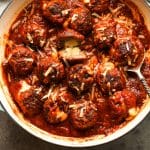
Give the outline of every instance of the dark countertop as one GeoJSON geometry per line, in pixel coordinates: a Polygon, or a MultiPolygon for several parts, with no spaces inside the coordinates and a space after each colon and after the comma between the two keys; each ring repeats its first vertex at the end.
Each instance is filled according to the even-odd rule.
{"type": "MultiPolygon", "coordinates": [[[[40,140],[34,137],[25,131],[20,127],[14,123],[6,113],[2,112],[0,112],[0,150],[68,150],[71,148],[67,148],[59,146],[54,145],[40,140]]],[[[121,138],[110,143],[99,146],[94,147],[90,148],[83,148],[83,150],[88,150],[86,149],[93,150],[149,150],[150,148],[150,113],[143,122],[137,127],[129,133],[121,138]]]]}

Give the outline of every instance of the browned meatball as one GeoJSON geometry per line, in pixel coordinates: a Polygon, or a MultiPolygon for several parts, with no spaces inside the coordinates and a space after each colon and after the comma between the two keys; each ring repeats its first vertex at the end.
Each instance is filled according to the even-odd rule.
{"type": "Polygon", "coordinates": [[[149,73],[150,67],[150,55],[148,52],[148,57],[146,57],[144,63],[142,67],[142,72],[147,81],[150,87],[150,71],[149,73]]]}
{"type": "Polygon", "coordinates": [[[72,123],[72,125],[76,128],[80,130],[83,130],[93,127],[98,119],[98,114],[96,105],[90,101],[81,100],[72,105],[72,108],[70,114],[71,119],[72,123]]]}
{"type": "Polygon", "coordinates": [[[67,6],[66,2],[63,0],[55,0],[47,1],[49,0],[44,0],[41,2],[41,6],[43,14],[48,20],[54,23],[62,24],[65,20],[67,14],[66,14],[62,12],[68,9],[67,6]]]}
{"type": "Polygon", "coordinates": [[[64,40],[72,38],[80,41],[84,40],[84,36],[83,35],[79,33],[74,30],[66,28],[67,29],[61,30],[58,34],[58,39],[60,40],[64,40]]]}
{"type": "Polygon", "coordinates": [[[119,90],[122,90],[124,87],[126,82],[125,81],[125,77],[122,71],[115,67],[113,63],[109,62],[106,62],[102,64],[98,67],[96,79],[98,84],[100,85],[101,91],[105,94],[110,95],[115,92],[119,90]]]}
{"type": "Polygon", "coordinates": [[[47,35],[48,31],[46,22],[45,22],[42,17],[39,13],[35,13],[37,14],[33,14],[30,18],[27,18],[27,17],[21,20],[20,21],[19,25],[18,25],[14,27],[16,28],[12,29],[12,33],[10,38],[17,40],[14,42],[21,44],[19,43],[23,43],[22,42],[33,47],[38,47],[42,48],[45,44],[46,43],[47,35]]]}
{"type": "Polygon", "coordinates": [[[116,29],[115,27],[116,23],[115,22],[112,18],[97,19],[98,18],[94,19],[93,30],[94,28],[93,33],[94,41],[96,45],[99,49],[110,47],[111,47],[116,38],[116,29]]]}
{"type": "Polygon", "coordinates": [[[83,34],[85,34],[89,33],[89,32],[92,28],[91,15],[90,11],[85,7],[80,7],[73,9],[70,14],[69,19],[70,20],[69,27],[83,34]]]}
{"type": "Polygon", "coordinates": [[[133,29],[134,25],[132,21],[128,18],[123,16],[120,17],[116,18],[115,17],[116,26],[116,30],[117,38],[121,39],[124,38],[122,39],[127,39],[133,36],[134,34],[134,30],[133,29]]]}
{"type": "Polygon", "coordinates": [[[136,97],[134,93],[128,90],[122,90],[124,91],[119,91],[115,93],[113,93],[115,94],[111,96],[109,100],[109,104],[111,111],[111,115],[115,122],[117,123],[121,123],[129,114],[129,109],[134,108],[136,108],[136,97]]]}
{"type": "Polygon", "coordinates": [[[13,93],[14,98],[19,107],[25,116],[31,117],[36,115],[41,112],[43,103],[41,100],[42,94],[42,87],[39,87],[31,86],[25,81],[21,81],[17,83],[13,83],[15,84],[11,85],[11,89],[9,89],[15,91],[15,93],[13,93]],[[20,87],[20,88],[18,91],[17,88],[20,87]],[[17,89],[14,89],[15,88],[17,89]]]}
{"type": "Polygon", "coordinates": [[[52,100],[49,100],[45,101],[43,108],[44,106],[44,115],[47,121],[52,124],[56,124],[64,121],[68,118],[68,114],[59,108],[59,107],[57,103],[53,103],[52,100]]]}
{"type": "Polygon", "coordinates": [[[41,57],[38,62],[37,71],[38,76],[41,82],[45,84],[48,84],[53,82],[57,82],[59,81],[64,77],[65,73],[63,64],[57,59],[55,59],[51,56],[44,56],[46,57],[41,57]]]}
{"type": "Polygon", "coordinates": [[[19,101],[18,99],[18,103],[21,109],[25,115],[29,116],[33,116],[41,112],[42,108],[42,103],[39,98],[39,94],[38,96],[35,92],[32,93],[31,91],[27,91],[29,92],[26,92],[22,94],[21,93],[21,97],[19,101]]]}
{"type": "Polygon", "coordinates": [[[74,66],[71,67],[68,73],[68,86],[74,91],[78,94],[79,94],[84,91],[88,90],[92,85],[94,81],[94,69],[98,62],[97,63],[97,58],[93,56],[89,61],[88,59],[88,63],[83,65],[82,64],[78,64],[74,66]]]}
{"type": "Polygon", "coordinates": [[[94,79],[93,78],[93,74],[92,76],[84,66],[79,64],[80,65],[76,65],[70,68],[72,69],[69,70],[68,77],[68,84],[70,88],[78,93],[79,93],[86,90],[90,88],[93,83],[94,79]]]}
{"type": "Polygon", "coordinates": [[[98,111],[99,115],[99,120],[101,123],[100,127],[101,126],[102,127],[101,130],[105,130],[106,128],[110,128],[112,125],[112,120],[111,113],[108,101],[110,99],[106,98],[105,98],[101,96],[102,97],[99,97],[97,98],[95,103],[97,106],[98,111]]]}
{"type": "Polygon", "coordinates": [[[95,12],[99,14],[109,11],[109,8],[108,10],[109,6],[109,0],[89,0],[89,2],[86,2],[86,0],[83,0],[86,5],[90,8],[92,12],[95,12]]]}
{"type": "Polygon", "coordinates": [[[28,48],[21,46],[16,46],[13,50],[12,48],[12,53],[9,57],[8,59],[8,63],[15,74],[15,75],[20,76],[24,76],[32,72],[33,69],[36,63],[35,64],[36,60],[36,57],[33,51],[32,51],[28,48]]]}
{"type": "Polygon", "coordinates": [[[132,21],[129,19],[125,17],[121,17],[117,19],[116,18],[117,26],[116,24],[116,29],[117,39],[114,44],[114,47],[111,48],[110,53],[111,58],[116,62],[117,62],[122,65],[136,66],[139,62],[141,59],[142,54],[143,56],[144,51],[144,47],[142,43],[140,41],[135,35],[135,31],[133,29],[134,25],[132,21]]]}
{"type": "Polygon", "coordinates": [[[129,78],[127,84],[128,91],[129,89],[131,91],[136,95],[137,99],[137,105],[141,106],[143,103],[144,99],[146,99],[146,92],[141,82],[136,78],[137,79],[133,78],[129,78]]]}
{"type": "Polygon", "coordinates": [[[112,60],[117,62],[122,65],[137,66],[137,65],[140,61],[142,56],[144,53],[144,48],[142,44],[138,38],[134,37],[130,38],[132,39],[119,40],[119,39],[114,43],[115,47],[110,50],[110,55],[112,60]]]}
{"type": "Polygon", "coordinates": [[[54,91],[52,91],[51,95],[50,95],[48,100],[46,100],[43,106],[44,115],[46,119],[49,123],[54,124],[60,123],[64,121],[68,118],[69,108],[69,104],[72,103],[73,99],[72,95],[67,92],[66,89],[61,90],[61,88],[59,89],[56,88],[54,91]]]}

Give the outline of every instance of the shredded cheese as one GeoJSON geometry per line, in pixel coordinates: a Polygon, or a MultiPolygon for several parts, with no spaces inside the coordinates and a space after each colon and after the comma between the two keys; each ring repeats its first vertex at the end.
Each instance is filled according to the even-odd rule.
{"type": "Polygon", "coordinates": [[[75,20],[78,18],[78,14],[73,14],[72,19],[71,17],[71,22],[77,21],[75,20]]]}
{"type": "Polygon", "coordinates": [[[68,15],[70,10],[72,9],[67,9],[65,10],[64,10],[61,12],[63,16],[68,15]]]}
{"type": "Polygon", "coordinates": [[[45,99],[49,98],[51,95],[54,87],[51,87],[46,95],[42,97],[42,100],[45,99]]]}
{"type": "Polygon", "coordinates": [[[19,93],[25,92],[26,91],[30,89],[32,87],[25,81],[21,81],[21,87],[19,91],[19,93]]]}
{"type": "Polygon", "coordinates": [[[23,60],[26,61],[31,62],[35,61],[31,58],[24,58],[23,60]]]}
{"type": "Polygon", "coordinates": [[[21,22],[19,19],[17,22],[15,22],[12,26],[12,30],[13,30],[17,27],[18,27],[21,22]]]}
{"type": "Polygon", "coordinates": [[[44,74],[45,77],[47,77],[53,70],[52,66],[50,66],[44,74]]]}
{"type": "Polygon", "coordinates": [[[34,44],[33,39],[30,33],[27,33],[27,38],[29,41],[29,42],[33,44],[33,42],[34,44]]]}

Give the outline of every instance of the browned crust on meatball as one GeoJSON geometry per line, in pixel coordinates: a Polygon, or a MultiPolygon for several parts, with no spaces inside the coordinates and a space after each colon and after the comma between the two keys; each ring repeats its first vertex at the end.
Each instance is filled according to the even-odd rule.
{"type": "Polygon", "coordinates": [[[53,23],[62,24],[65,20],[65,14],[62,12],[64,11],[69,8],[67,8],[67,3],[63,0],[58,0],[60,1],[56,0],[47,1],[46,0],[41,2],[41,6],[43,14],[47,19],[53,23]]]}
{"type": "Polygon", "coordinates": [[[33,69],[36,65],[36,57],[35,53],[28,48],[27,48],[23,46],[17,46],[12,49],[12,53],[9,56],[8,63],[10,67],[13,71],[15,75],[20,76],[25,76],[32,72],[33,69]]]}
{"type": "Polygon", "coordinates": [[[42,57],[40,58],[38,63],[37,70],[38,76],[41,82],[45,84],[54,83],[60,81],[65,76],[65,72],[63,64],[57,59],[54,59],[50,56],[45,56],[47,57],[42,57]]]}
{"type": "Polygon", "coordinates": [[[116,123],[120,123],[126,119],[129,114],[128,113],[130,112],[128,112],[130,108],[136,108],[136,97],[134,93],[130,91],[125,89],[126,90],[116,92],[116,93],[109,98],[109,104],[111,112],[112,118],[116,123]]]}
{"type": "Polygon", "coordinates": [[[13,24],[15,24],[13,29],[11,29],[11,34],[10,38],[14,40],[15,38],[16,40],[14,41],[18,44],[24,43],[29,46],[31,46],[37,49],[40,48],[44,47],[44,46],[46,42],[48,30],[47,24],[43,18],[40,13],[36,13],[31,16],[26,16],[22,19],[18,21],[21,23],[16,22],[13,24]],[[19,25],[16,25],[17,24],[19,25]]]}
{"type": "Polygon", "coordinates": [[[80,101],[74,104],[74,106],[71,110],[70,114],[72,125],[76,128],[80,130],[84,130],[90,128],[94,126],[98,118],[98,116],[97,109],[95,104],[91,102],[83,100],[80,101]]]}
{"type": "Polygon", "coordinates": [[[74,9],[73,9],[70,14],[69,19],[70,20],[69,27],[83,34],[87,34],[91,31],[92,27],[92,19],[90,11],[85,7],[79,7],[74,9]]]}

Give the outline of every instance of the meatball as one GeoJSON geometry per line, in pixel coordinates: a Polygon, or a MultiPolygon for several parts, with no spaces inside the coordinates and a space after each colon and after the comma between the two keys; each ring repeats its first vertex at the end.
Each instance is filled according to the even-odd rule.
{"type": "Polygon", "coordinates": [[[119,17],[116,19],[115,17],[116,26],[116,30],[117,38],[121,39],[123,39],[121,38],[126,39],[130,38],[134,35],[136,34],[133,32],[135,32],[133,28],[134,26],[133,22],[128,18],[123,16],[119,17]]]}
{"type": "Polygon", "coordinates": [[[11,87],[14,92],[15,89],[13,88],[16,88],[20,86],[20,89],[14,93],[14,98],[19,107],[25,116],[31,117],[36,115],[40,113],[42,109],[43,102],[41,101],[42,93],[43,93],[42,91],[42,87],[37,87],[31,86],[25,81],[21,81],[18,83],[14,83],[16,84],[11,85],[11,87]]]}
{"type": "Polygon", "coordinates": [[[110,128],[112,125],[112,119],[110,109],[108,102],[109,99],[107,98],[101,97],[100,99],[100,97],[96,99],[96,103],[99,115],[99,120],[101,128],[102,126],[101,130],[105,130],[106,128],[110,128]]]}
{"type": "Polygon", "coordinates": [[[64,40],[69,39],[72,38],[70,39],[75,39],[79,41],[80,41],[84,40],[84,36],[83,35],[79,33],[74,30],[66,28],[67,29],[61,30],[58,34],[58,39],[60,40],[64,40]]]}
{"type": "Polygon", "coordinates": [[[37,14],[33,14],[30,18],[24,18],[21,20],[20,21],[19,25],[16,25],[17,23],[13,26],[17,26],[12,29],[12,33],[10,38],[13,40],[15,39],[15,42],[19,44],[23,42],[24,43],[34,48],[40,48],[44,47],[45,43],[46,43],[47,35],[48,31],[46,22],[44,20],[40,14],[39,13],[35,13],[37,14]]]}
{"type": "Polygon", "coordinates": [[[126,90],[116,92],[116,93],[109,98],[109,104],[111,112],[112,119],[117,123],[120,123],[125,120],[125,119],[129,114],[130,111],[129,110],[133,108],[136,108],[136,97],[134,93],[130,91],[125,89],[126,90]]]}
{"type": "Polygon", "coordinates": [[[99,14],[104,13],[109,11],[109,8],[108,10],[109,6],[109,0],[91,0],[88,2],[85,1],[87,0],[83,0],[85,4],[89,7],[92,12],[95,12],[99,14]]]}
{"type": "Polygon", "coordinates": [[[104,48],[111,47],[116,38],[116,31],[115,24],[116,24],[114,20],[112,18],[97,19],[98,18],[94,19],[93,30],[94,31],[93,34],[94,42],[95,44],[100,50],[104,48]]]}
{"type": "Polygon", "coordinates": [[[41,6],[43,14],[47,19],[53,23],[62,24],[65,20],[67,14],[62,12],[68,9],[67,6],[66,2],[63,0],[55,0],[47,1],[43,0],[41,3],[41,6]]]}
{"type": "Polygon", "coordinates": [[[68,118],[69,110],[69,104],[72,103],[73,99],[72,95],[67,92],[65,88],[64,90],[63,87],[61,91],[61,88],[59,89],[56,88],[54,91],[53,90],[51,94],[48,99],[49,100],[46,100],[43,106],[43,109],[44,115],[46,119],[49,123],[54,124],[60,123],[64,121],[68,118]]]}
{"type": "Polygon", "coordinates": [[[128,90],[132,91],[136,96],[137,100],[137,105],[140,106],[143,104],[144,99],[146,99],[146,92],[143,85],[142,85],[141,81],[138,80],[140,79],[135,78],[137,79],[133,78],[129,78],[127,82],[127,86],[126,84],[128,90]]]}
{"type": "Polygon", "coordinates": [[[142,72],[147,81],[149,86],[150,86],[150,72],[149,74],[150,66],[150,56],[148,52],[148,57],[146,57],[142,67],[142,72]]]}
{"type": "Polygon", "coordinates": [[[21,46],[17,46],[13,49],[12,50],[12,55],[11,53],[8,59],[8,63],[11,68],[13,71],[15,75],[20,76],[25,76],[30,73],[31,73],[33,69],[36,64],[36,57],[33,51],[32,51],[28,48],[21,46]]]}
{"type": "Polygon", "coordinates": [[[68,85],[71,89],[72,90],[78,94],[80,94],[85,91],[89,89],[92,85],[94,81],[94,72],[95,66],[96,66],[98,62],[97,63],[97,58],[93,56],[91,59],[89,59],[87,63],[83,65],[82,64],[78,64],[71,67],[68,73],[68,85]]]}
{"type": "Polygon", "coordinates": [[[96,105],[90,101],[81,100],[72,105],[72,108],[70,114],[71,121],[73,126],[78,129],[80,130],[84,130],[90,128],[94,126],[98,119],[98,114],[96,105]]]}
{"type": "Polygon", "coordinates": [[[45,84],[49,84],[54,82],[58,82],[59,81],[64,77],[65,73],[63,64],[57,59],[55,59],[51,56],[44,56],[46,57],[41,57],[38,62],[37,67],[37,73],[39,78],[41,82],[45,84]]]}
{"type": "Polygon", "coordinates": [[[48,101],[45,101],[43,108],[44,106],[44,115],[47,121],[52,124],[56,124],[64,121],[68,118],[68,114],[59,108],[58,104],[56,103],[54,103],[50,100],[46,100],[48,101]]]}
{"type": "Polygon", "coordinates": [[[68,83],[70,88],[76,92],[80,94],[81,92],[86,90],[90,88],[94,81],[93,79],[93,75],[91,75],[88,71],[83,65],[79,64],[77,65],[76,65],[70,68],[68,75],[68,83]]]}
{"type": "Polygon", "coordinates": [[[112,60],[117,62],[122,65],[135,66],[139,65],[138,64],[141,60],[142,56],[144,53],[144,48],[142,44],[138,38],[134,37],[130,38],[132,39],[118,40],[120,39],[116,40],[116,41],[114,45],[114,49],[113,47],[110,51],[110,55],[112,60]]]}
{"type": "Polygon", "coordinates": [[[125,17],[121,17],[117,19],[116,18],[117,26],[116,24],[116,29],[117,39],[114,44],[114,47],[112,47],[109,54],[110,54],[112,60],[119,63],[119,64],[123,65],[136,66],[141,60],[142,55],[140,54],[144,54],[144,47],[142,43],[141,42],[137,36],[136,38],[135,31],[133,29],[134,25],[132,21],[129,19],[125,17]]]}
{"type": "Polygon", "coordinates": [[[91,52],[96,49],[94,47],[93,37],[90,35],[91,36],[88,36],[85,38],[86,39],[82,41],[80,45],[80,49],[84,51],[91,52]]]}
{"type": "Polygon", "coordinates": [[[105,94],[110,95],[115,92],[119,90],[122,90],[124,87],[126,83],[124,74],[123,73],[121,69],[115,67],[113,63],[109,62],[106,62],[100,65],[99,66],[97,70],[96,80],[100,87],[102,92],[105,94]]]}
{"type": "Polygon", "coordinates": [[[98,110],[101,114],[100,116],[103,115],[102,117],[103,117],[109,113],[107,113],[108,111],[108,102],[107,101],[109,100],[105,100],[107,99],[100,97],[102,98],[99,97],[96,101],[97,106],[98,110]]]}
{"type": "Polygon", "coordinates": [[[83,34],[86,34],[90,32],[92,28],[91,15],[90,11],[85,7],[79,7],[74,9],[73,9],[70,14],[69,19],[70,20],[69,27],[83,34]]]}

